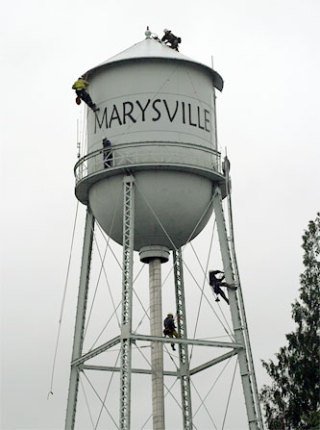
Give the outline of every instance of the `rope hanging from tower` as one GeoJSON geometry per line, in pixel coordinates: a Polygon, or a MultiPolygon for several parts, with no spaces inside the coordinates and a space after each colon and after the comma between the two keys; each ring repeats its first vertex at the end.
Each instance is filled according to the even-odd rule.
{"type": "Polygon", "coordinates": [[[66,273],[64,286],[62,299],[60,309],[60,314],[58,324],[58,328],[55,348],[53,357],[53,361],[51,377],[50,388],[48,393],[47,400],[53,393],[53,387],[57,355],[59,346],[61,331],[62,322],[64,311],[66,295],[68,284],[70,270],[72,255],[73,248],[75,235],[75,231],[77,222],[79,203],[77,200],[76,210],[75,214],[71,240],[70,249],[66,273]]]}

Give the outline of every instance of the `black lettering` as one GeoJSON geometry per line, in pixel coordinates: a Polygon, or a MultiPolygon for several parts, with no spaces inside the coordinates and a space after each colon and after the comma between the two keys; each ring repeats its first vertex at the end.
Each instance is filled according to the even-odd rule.
{"type": "Polygon", "coordinates": [[[184,125],[186,123],[185,118],[185,102],[180,103],[182,104],[182,119],[184,125]]]}
{"type": "Polygon", "coordinates": [[[210,115],[210,111],[209,111],[206,109],[204,109],[205,126],[205,130],[208,132],[210,132],[210,117],[207,116],[210,115]],[[207,123],[209,126],[209,128],[207,128],[207,123]]]}
{"type": "Polygon", "coordinates": [[[153,109],[157,112],[158,116],[157,117],[153,117],[152,120],[153,121],[158,121],[161,117],[161,113],[157,107],[156,108],[156,103],[162,102],[161,101],[161,99],[157,99],[153,101],[152,105],[153,109]]]}
{"type": "MultiPolygon", "coordinates": [[[[172,123],[178,115],[179,105],[181,106],[181,122],[190,126],[197,127],[207,132],[211,132],[211,115],[210,110],[201,108],[201,106],[195,106],[191,103],[187,103],[183,101],[176,100],[170,104],[166,99],[158,99],[152,100],[149,98],[143,102],[136,100],[135,102],[140,110],[141,112],[141,121],[145,122],[149,119],[146,113],[150,106],[154,112],[150,115],[153,122],[160,120],[162,116],[161,102],[164,105],[168,119],[172,123]]],[[[122,103],[122,117],[119,113],[119,108],[114,104],[112,105],[112,109],[107,107],[104,108],[103,112],[97,112],[95,116],[94,133],[96,133],[103,128],[111,128],[113,121],[116,121],[119,126],[126,124],[129,122],[135,123],[139,120],[133,114],[136,105],[130,101],[126,101],[122,103]]]]}
{"type": "Polygon", "coordinates": [[[141,110],[142,114],[142,120],[144,123],[145,119],[145,112],[147,108],[150,103],[151,100],[149,98],[144,108],[142,106],[139,101],[140,100],[136,100],[136,102],[141,110]]]}
{"type": "Polygon", "coordinates": [[[98,125],[100,130],[102,127],[105,120],[105,127],[108,128],[107,115],[107,107],[105,107],[104,110],[101,122],[99,120],[98,114],[96,111],[95,120],[95,128],[94,133],[96,133],[97,129],[97,123],[98,125]]]}
{"type": "Polygon", "coordinates": [[[179,104],[178,100],[177,102],[176,100],[176,107],[174,112],[172,116],[171,116],[167,103],[167,102],[164,98],[163,102],[166,108],[166,109],[170,122],[174,122],[173,121],[177,113],[178,108],[179,104]]]}
{"type": "Polygon", "coordinates": [[[128,116],[131,120],[132,122],[136,123],[136,120],[131,114],[134,108],[133,102],[127,101],[123,103],[123,124],[126,124],[126,116],[128,116]],[[126,108],[127,104],[130,108],[131,109],[127,112],[126,108]]]}
{"type": "Polygon", "coordinates": [[[112,121],[114,120],[118,120],[119,124],[119,125],[123,125],[122,124],[116,105],[113,105],[113,109],[111,115],[109,123],[109,128],[111,128],[112,121]]]}
{"type": "Polygon", "coordinates": [[[198,118],[198,126],[199,128],[204,130],[204,126],[201,126],[200,112],[200,108],[201,107],[197,106],[198,118]]]}
{"type": "Polygon", "coordinates": [[[192,118],[191,105],[192,104],[188,103],[189,117],[189,125],[191,125],[195,127],[197,126],[197,124],[192,122],[192,118]]]}

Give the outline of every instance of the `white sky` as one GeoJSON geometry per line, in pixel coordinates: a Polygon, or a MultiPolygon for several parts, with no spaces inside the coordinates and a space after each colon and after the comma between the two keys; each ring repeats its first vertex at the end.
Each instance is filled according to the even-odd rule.
{"type": "MultiPolygon", "coordinates": [[[[165,27],[182,37],[181,53],[209,65],[213,54],[215,69],[224,77],[225,89],[218,97],[218,138],[222,150],[227,147],[233,183],[233,204],[237,253],[259,386],[268,380],[259,360],[271,358],[284,343],[284,335],[293,328],[290,303],[298,296],[299,276],[302,270],[301,236],[310,219],[314,219],[319,207],[320,86],[319,79],[320,3],[316,0],[211,0],[163,2],[117,0],[111,1],[13,0],[2,5],[1,42],[2,101],[1,108],[3,205],[2,296],[1,365],[1,430],[26,429],[63,429],[71,352],[82,236],[82,227],[78,226],[74,263],[66,300],[65,315],[57,364],[54,396],[48,401],[53,356],[76,205],[74,194],[73,167],[76,161],[77,121],[83,112],[75,103],[71,85],[78,75],[144,38],[146,26],[160,35],[165,27]]],[[[246,429],[230,424],[230,430],[246,429]]]]}

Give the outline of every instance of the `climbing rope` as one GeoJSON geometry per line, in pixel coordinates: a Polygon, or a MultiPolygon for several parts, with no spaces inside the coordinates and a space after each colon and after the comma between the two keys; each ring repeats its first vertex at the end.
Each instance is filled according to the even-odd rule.
{"type": "Polygon", "coordinates": [[[54,353],[52,369],[50,387],[48,394],[47,399],[49,399],[50,395],[53,395],[53,387],[55,371],[57,354],[58,351],[61,332],[62,320],[64,311],[66,295],[69,277],[71,261],[73,248],[78,214],[79,202],[77,201],[76,209],[73,227],[72,236],[69,255],[67,269],[65,279],[63,294],[60,308],[60,312],[58,324],[58,328],[55,348],[54,353]]]}

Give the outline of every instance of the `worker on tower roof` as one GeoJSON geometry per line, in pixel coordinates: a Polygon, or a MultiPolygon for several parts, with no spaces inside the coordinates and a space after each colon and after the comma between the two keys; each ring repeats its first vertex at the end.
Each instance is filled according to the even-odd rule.
{"type": "Polygon", "coordinates": [[[164,29],[164,34],[161,40],[163,42],[166,44],[168,43],[171,48],[177,51],[179,51],[178,46],[180,42],[181,44],[181,38],[174,35],[171,31],[172,30],[164,29]]]}
{"type": "Polygon", "coordinates": [[[227,283],[222,281],[226,278],[223,272],[219,270],[215,270],[213,271],[209,271],[209,283],[213,290],[213,291],[217,296],[215,301],[218,302],[220,301],[219,296],[220,295],[229,305],[229,301],[224,291],[220,288],[223,287],[228,287],[227,283]]]}
{"type": "MultiPolygon", "coordinates": [[[[174,338],[172,337],[178,338],[179,336],[178,332],[176,330],[176,326],[174,320],[173,314],[169,313],[168,313],[166,318],[164,320],[164,328],[163,332],[164,336],[169,336],[167,337],[174,338]]],[[[171,347],[175,352],[175,347],[174,343],[171,343],[171,347]]]]}
{"type": "Polygon", "coordinates": [[[76,102],[78,104],[80,104],[82,99],[94,112],[100,111],[98,110],[100,109],[95,106],[97,105],[93,103],[91,98],[86,89],[89,85],[89,82],[82,77],[82,76],[76,81],[75,81],[72,87],[75,91],[77,95],[76,102]]]}

